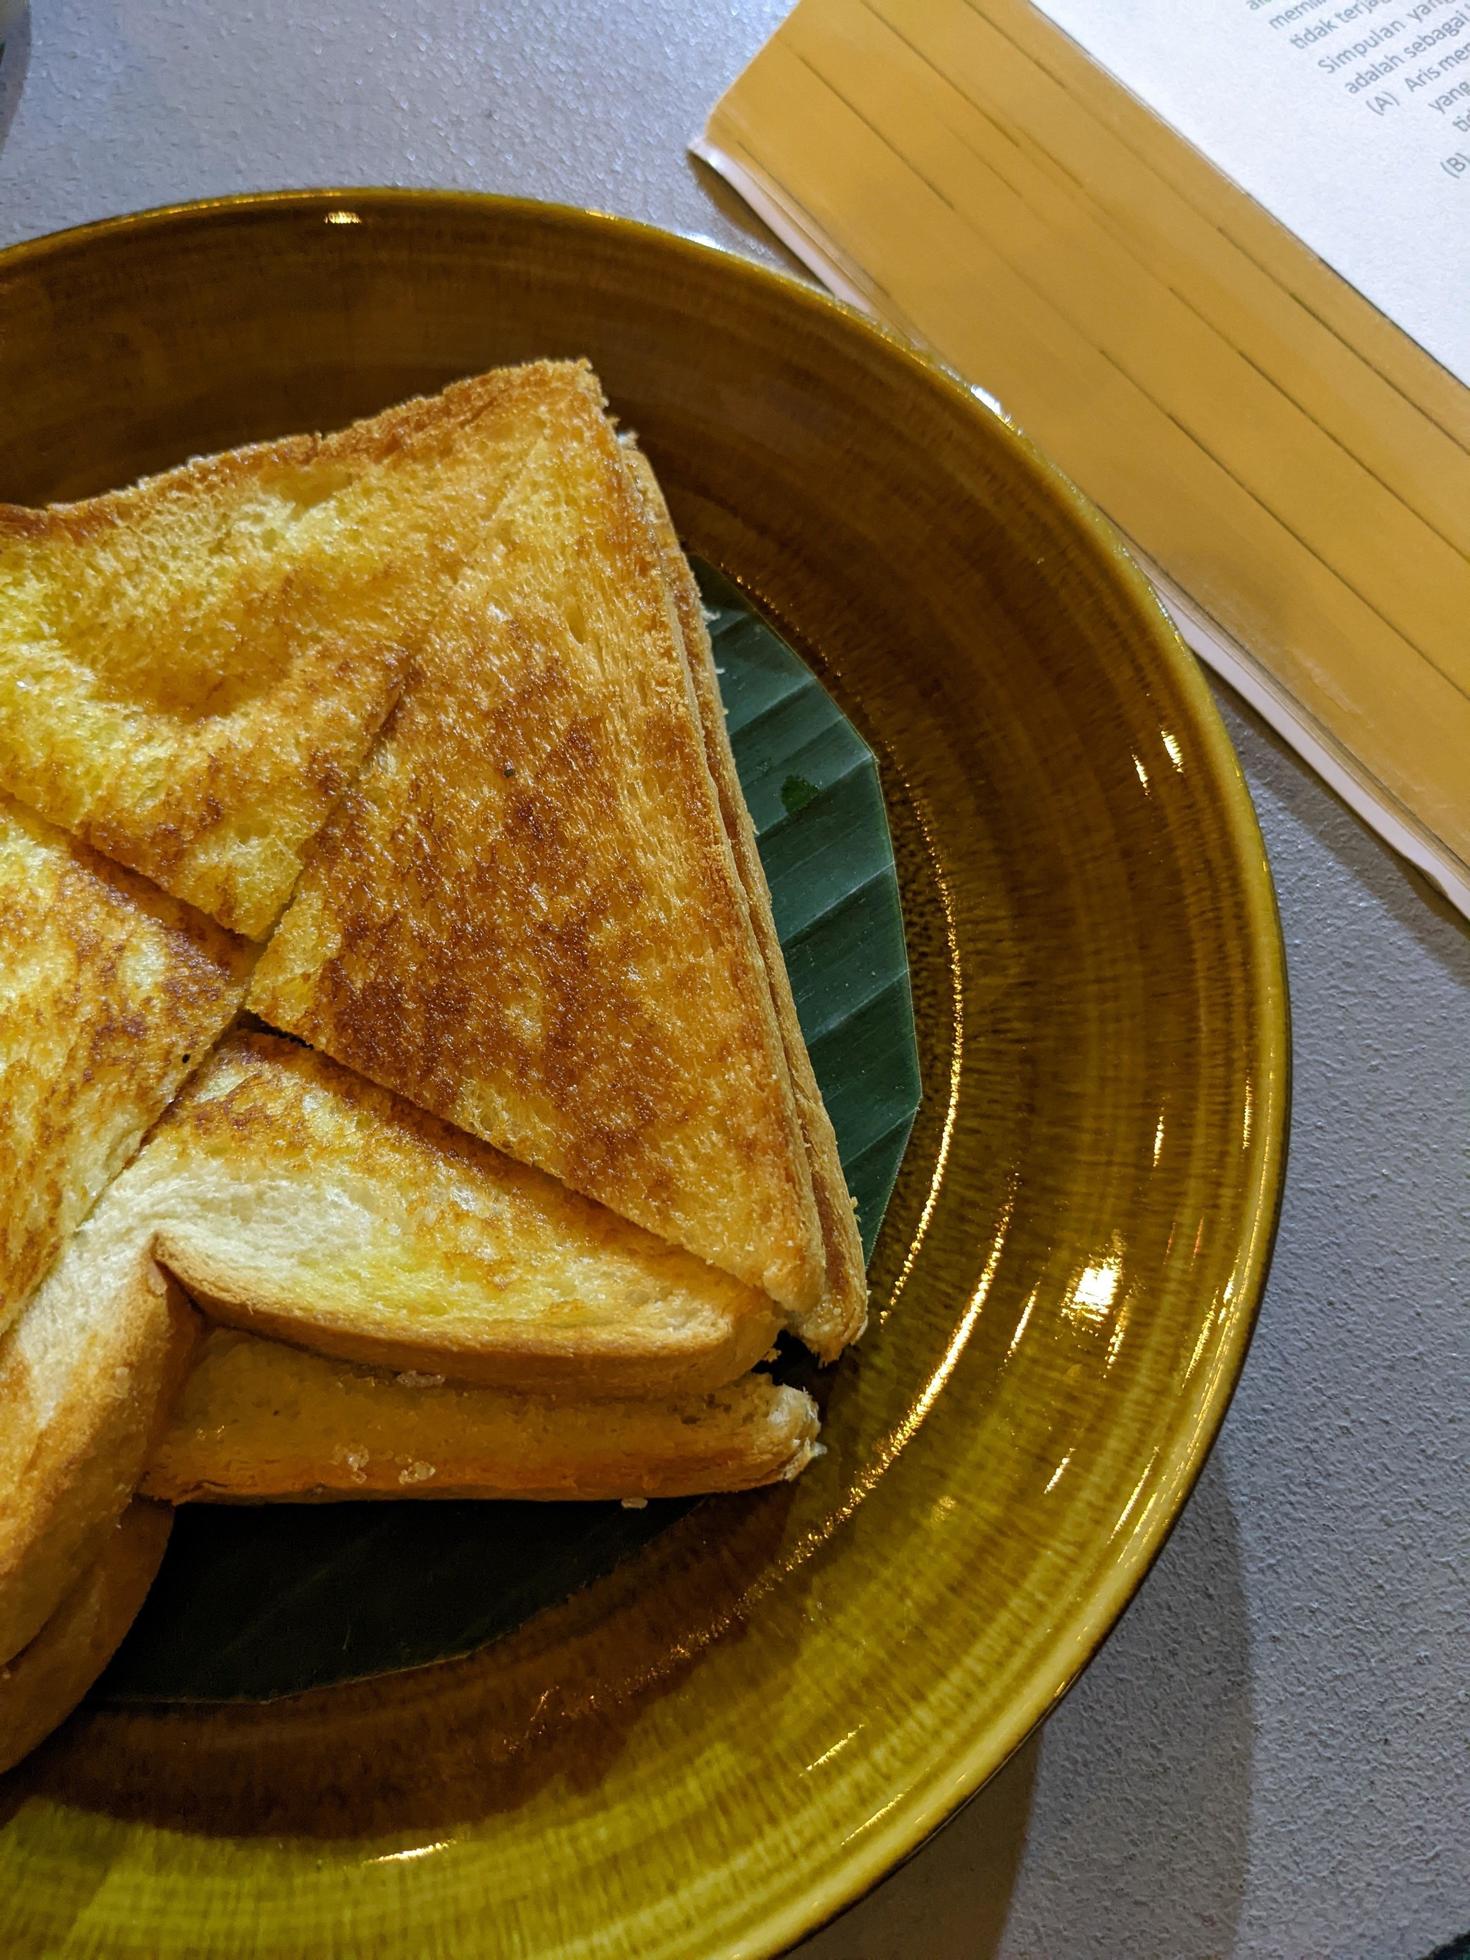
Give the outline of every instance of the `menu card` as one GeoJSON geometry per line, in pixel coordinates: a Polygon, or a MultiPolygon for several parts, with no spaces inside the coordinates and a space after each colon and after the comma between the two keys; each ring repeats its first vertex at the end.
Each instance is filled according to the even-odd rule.
{"type": "Polygon", "coordinates": [[[804,0],[716,107],[695,147],[834,290],[939,354],[1016,417],[1120,526],[1199,654],[1234,683],[1358,811],[1470,914],[1470,0],[991,0],[804,0]]]}

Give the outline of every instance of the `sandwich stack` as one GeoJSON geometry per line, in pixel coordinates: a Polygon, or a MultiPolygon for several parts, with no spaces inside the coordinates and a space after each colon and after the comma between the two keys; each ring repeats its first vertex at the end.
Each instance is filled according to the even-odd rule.
{"type": "Polygon", "coordinates": [[[327,437],[300,437],[216,457],[80,505],[0,514],[0,1769],[34,1745],[82,1696],[125,1632],[163,1553],[172,1503],[445,1495],[632,1499],[742,1489],[797,1475],[816,1450],[816,1407],[761,1368],[783,1330],[829,1361],[863,1330],[866,1282],[853,1211],[799,1027],[725,727],[699,597],[647,460],[615,428],[585,364],[543,363],[493,372],[327,437]]]}

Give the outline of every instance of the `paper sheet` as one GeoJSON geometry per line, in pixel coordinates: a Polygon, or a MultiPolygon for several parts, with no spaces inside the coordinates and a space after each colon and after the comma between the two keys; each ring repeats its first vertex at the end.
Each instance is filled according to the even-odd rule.
{"type": "Polygon", "coordinates": [[[1036,0],[1045,13],[1441,362],[1470,385],[1470,5],[1464,0],[1220,0],[1181,5],[1178,0],[1036,0]]]}
{"type": "MultiPolygon", "coordinates": [[[[1350,63],[1317,70],[1313,46],[1356,47],[1359,0],[1253,7],[1248,0],[1044,0],[1137,94],[1149,89],[1243,183],[1253,173],[1314,237],[1296,239],[1025,0],[805,0],[716,109],[697,147],[833,289],[936,351],[1004,404],[1121,525],[1200,655],[1228,677],[1356,809],[1470,916],[1470,390],[1324,263],[1330,253],[1456,364],[1470,351],[1470,175],[1448,170],[1460,64],[1429,74],[1461,44],[1460,29],[1420,47],[1428,27],[1394,30],[1399,105],[1377,113],[1344,85],[1350,63]],[[1339,24],[1297,46],[1298,18],[1320,28],[1329,14],[1339,24]]],[[[1375,4],[1374,32],[1415,8],[1375,4]]],[[[1436,28],[1461,10],[1437,7],[1436,28]]]]}

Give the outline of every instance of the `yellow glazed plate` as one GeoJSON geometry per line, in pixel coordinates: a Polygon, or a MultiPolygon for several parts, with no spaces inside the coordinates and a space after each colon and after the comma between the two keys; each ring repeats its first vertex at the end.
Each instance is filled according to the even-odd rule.
{"type": "Polygon", "coordinates": [[[955,381],[812,291],[720,253],[605,216],[471,196],[337,191],[199,205],[90,228],[0,254],[0,498],[30,502],[84,494],[221,445],[339,422],[492,362],[585,352],[657,464],[686,544],[753,594],[822,676],[879,754],[902,877],[926,1096],[873,1265],[874,1321],[832,1385],[825,1457],[794,1488],[702,1505],[611,1576],[472,1659],[255,1708],[90,1709],[0,1785],[0,1949],[18,1954],[748,1956],[775,1952],[870,1885],[1000,1765],[1093,1654],[1150,1564],[1202,1464],[1241,1366],[1268,1259],[1281,1181],[1288,1086],[1287,1004],[1273,894],[1248,796],[1202,681],[1106,525],[1001,418],[955,381]]]}

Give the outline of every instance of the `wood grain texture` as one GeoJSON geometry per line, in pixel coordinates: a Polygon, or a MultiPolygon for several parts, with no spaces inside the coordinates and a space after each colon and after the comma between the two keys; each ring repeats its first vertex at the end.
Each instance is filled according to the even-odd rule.
{"type": "Polygon", "coordinates": [[[1470,657],[1463,625],[1470,603],[1470,399],[1460,383],[1024,0],[804,0],[712,112],[707,136],[771,192],[788,221],[874,310],[998,398],[1157,566],[1179,585],[1337,760],[1410,826],[1422,826],[1463,873],[1470,862],[1470,809],[1463,758],[1470,743],[1470,657]]]}

